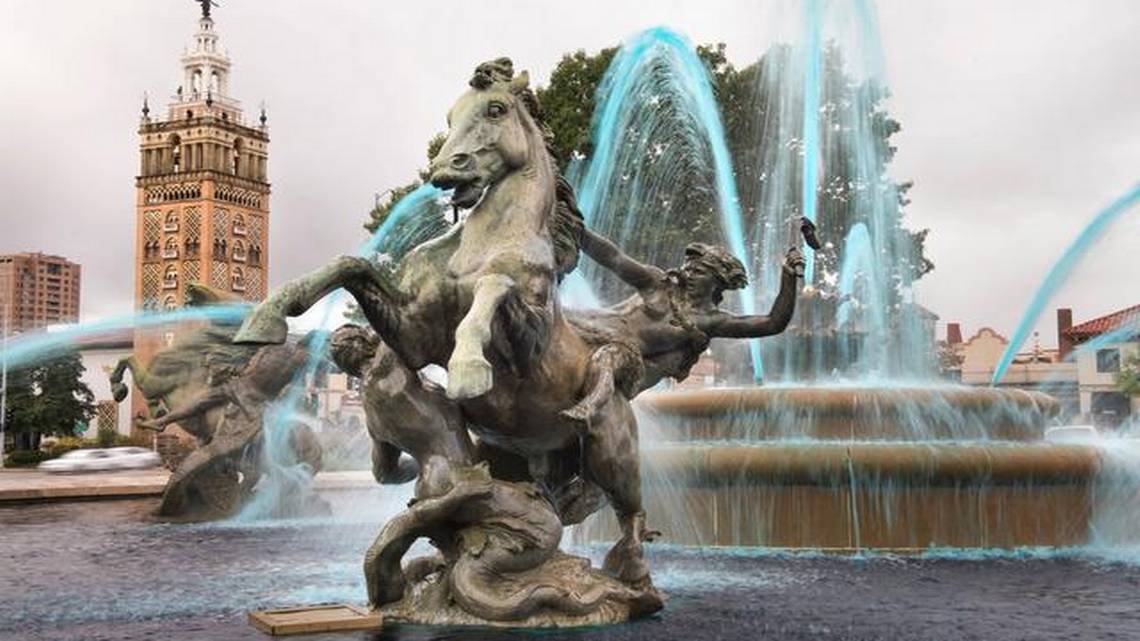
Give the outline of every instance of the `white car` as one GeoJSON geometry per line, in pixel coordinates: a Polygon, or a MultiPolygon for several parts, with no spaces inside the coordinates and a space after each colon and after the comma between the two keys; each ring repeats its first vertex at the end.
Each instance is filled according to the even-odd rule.
{"type": "Polygon", "coordinates": [[[158,454],[141,447],[117,447],[108,449],[84,449],[71,451],[58,458],[46,461],[39,465],[37,469],[51,473],[59,473],[150,468],[162,464],[158,454]]]}
{"type": "Polygon", "coordinates": [[[1089,425],[1065,425],[1047,428],[1044,434],[1044,440],[1048,442],[1070,443],[1077,442],[1098,441],[1101,437],[1095,426],[1089,425]]]}

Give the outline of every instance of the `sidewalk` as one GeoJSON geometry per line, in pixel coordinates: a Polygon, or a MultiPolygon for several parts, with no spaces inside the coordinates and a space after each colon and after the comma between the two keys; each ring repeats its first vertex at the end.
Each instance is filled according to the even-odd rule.
{"type": "Polygon", "coordinates": [[[50,474],[32,469],[6,469],[0,470],[0,502],[95,498],[116,498],[161,495],[170,473],[165,468],[76,474],[50,474]]]}
{"type": "MultiPolygon", "coordinates": [[[[0,502],[112,498],[160,496],[171,473],[163,467],[157,469],[74,474],[49,474],[32,469],[0,469],[0,502]]],[[[322,472],[317,475],[315,485],[318,490],[366,489],[376,485],[369,471],[340,471],[336,472],[322,472]]]]}

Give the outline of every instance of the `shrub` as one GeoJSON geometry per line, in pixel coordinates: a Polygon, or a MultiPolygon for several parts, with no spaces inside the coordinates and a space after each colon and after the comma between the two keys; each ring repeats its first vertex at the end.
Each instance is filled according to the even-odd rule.
{"type": "Polygon", "coordinates": [[[141,435],[140,436],[126,435],[116,433],[113,442],[113,446],[118,447],[124,447],[131,446],[149,449],[153,448],[153,436],[141,435]]]}
{"type": "Polygon", "coordinates": [[[5,465],[12,467],[36,467],[39,463],[54,457],[47,452],[40,450],[17,450],[8,455],[5,460],[5,465]]]}
{"type": "Polygon", "coordinates": [[[47,454],[47,458],[55,458],[74,450],[94,446],[93,441],[88,440],[77,437],[62,437],[57,439],[49,446],[44,448],[42,451],[47,454]]]}
{"type": "Polygon", "coordinates": [[[108,426],[100,426],[97,430],[95,439],[99,447],[104,448],[112,447],[115,445],[118,435],[113,425],[108,426]]]}

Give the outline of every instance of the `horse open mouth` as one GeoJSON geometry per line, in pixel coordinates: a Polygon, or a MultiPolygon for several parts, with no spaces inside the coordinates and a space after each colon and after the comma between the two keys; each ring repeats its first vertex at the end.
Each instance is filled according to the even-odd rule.
{"type": "Polygon", "coordinates": [[[478,203],[482,196],[484,191],[483,181],[475,180],[474,181],[463,183],[455,186],[451,201],[452,205],[461,209],[468,209],[473,207],[478,203]]]}

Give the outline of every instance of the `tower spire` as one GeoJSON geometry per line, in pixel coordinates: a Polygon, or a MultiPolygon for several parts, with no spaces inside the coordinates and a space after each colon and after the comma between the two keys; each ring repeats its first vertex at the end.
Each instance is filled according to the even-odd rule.
{"type": "Polygon", "coordinates": [[[197,31],[190,46],[182,56],[183,78],[181,88],[170,107],[170,116],[192,117],[205,114],[224,115],[228,118],[240,118],[240,104],[230,96],[229,78],[231,66],[230,58],[219,45],[219,39],[210,10],[218,5],[215,0],[192,0],[202,8],[197,31]]]}
{"type": "Polygon", "coordinates": [[[192,1],[201,6],[202,16],[203,19],[211,19],[211,8],[219,6],[219,4],[214,0],[194,0],[192,1]]]}

